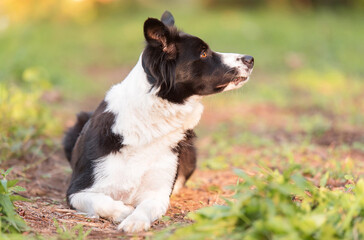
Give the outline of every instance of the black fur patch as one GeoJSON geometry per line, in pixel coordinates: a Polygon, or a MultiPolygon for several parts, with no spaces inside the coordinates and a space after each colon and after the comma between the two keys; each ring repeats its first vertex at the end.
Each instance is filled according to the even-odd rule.
{"type": "Polygon", "coordinates": [[[106,108],[106,102],[103,101],[86,124],[77,140],[73,155],[72,154],[71,164],[73,171],[71,182],[67,192],[67,202],[70,195],[92,186],[94,182],[94,161],[111,153],[118,152],[122,147],[123,137],[119,135],[114,134],[111,129],[115,121],[115,115],[110,112],[104,112],[106,108]]]}
{"type": "Polygon", "coordinates": [[[66,157],[69,162],[71,161],[72,153],[73,149],[78,138],[83,128],[87,121],[91,118],[92,114],[92,112],[86,113],[88,112],[80,112],[77,116],[77,120],[76,124],[67,131],[63,140],[63,145],[66,157]]]}
{"type": "Polygon", "coordinates": [[[176,181],[177,177],[181,175],[185,177],[186,182],[190,177],[196,168],[196,161],[197,163],[196,156],[196,150],[194,146],[194,140],[196,137],[195,132],[192,130],[187,130],[184,139],[179,142],[176,147],[171,150],[178,156],[178,164],[176,176],[174,181],[176,181]]]}

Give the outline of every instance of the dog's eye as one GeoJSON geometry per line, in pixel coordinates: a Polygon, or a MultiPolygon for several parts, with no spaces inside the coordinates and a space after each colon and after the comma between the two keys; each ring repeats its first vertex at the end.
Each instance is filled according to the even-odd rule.
{"type": "Polygon", "coordinates": [[[201,58],[206,58],[207,56],[206,50],[203,50],[200,55],[201,58]]]}

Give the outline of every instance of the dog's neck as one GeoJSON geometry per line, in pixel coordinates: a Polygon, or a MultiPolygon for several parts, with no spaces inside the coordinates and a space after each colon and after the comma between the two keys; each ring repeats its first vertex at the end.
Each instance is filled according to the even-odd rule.
{"type": "Polygon", "coordinates": [[[149,83],[153,85],[154,84],[158,81],[152,76],[152,75],[150,71],[146,66],[143,56],[143,53],[140,57],[141,64],[144,71],[146,75],[146,77],[149,83]]]}
{"type": "Polygon", "coordinates": [[[194,128],[198,124],[204,108],[200,102],[201,96],[193,96],[186,100],[184,104],[175,104],[161,98],[156,95],[157,89],[151,89],[151,85],[147,78],[147,75],[142,65],[142,54],[138,62],[125,80],[118,84],[113,86],[106,95],[105,99],[107,106],[106,110],[115,114],[115,122],[111,130],[116,134],[120,134],[124,137],[123,144],[138,146],[150,143],[156,139],[167,136],[170,134],[177,133],[183,134],[186,130],[194,128]]]}

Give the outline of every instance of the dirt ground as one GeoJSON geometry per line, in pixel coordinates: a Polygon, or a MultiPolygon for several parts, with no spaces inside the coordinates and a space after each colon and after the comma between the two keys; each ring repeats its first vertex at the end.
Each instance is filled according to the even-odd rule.
{"type": "MultiPolygon", "coordinates": [[[[28,191],[21,195],[31,200],[28,202],[16,202],[17,210],[19,214],[35,232],[45,236],[51,236],[56,234],[55,220],[69,228],[81,223],[85,230],[92,229],[89,238],[93,239],[118,238],[123,236],[127,238],[132,236],[116,230],[117,225],[105,219],[92,219],[84,216],[69,208],[66,203],[65,198],[65,192],[67,188],[70,177],[70,173],[64,171],[69,167],[60,149],[51,156],[51,157],[32,167],[25,172],[15,166],[12,173],[24,179],[20,185],[24,186],[28,191]]],[[[192,177],[191,182],[195,183],[195,186],[183,188],[179,194],[172,196],[170,206],[166,215],[163,219],[155,222],[150,232],[137,234],[137,238],[141,238],[152,235],[152,231],[162,229],[173,223],[187,223],[192,222],[186,216],[189,212],[194,211],[202,207],[210,206],[216,204],[223,204],[222,196],[229,197],[232,193],[224,189],[224,186],[231,185],[237,182],[237,177],[230,171],[203,171],[197,170],[192,177]]]]}

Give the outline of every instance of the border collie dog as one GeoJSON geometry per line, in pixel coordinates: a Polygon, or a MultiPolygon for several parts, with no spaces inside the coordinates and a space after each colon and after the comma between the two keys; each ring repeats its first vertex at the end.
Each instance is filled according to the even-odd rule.
{"type": "Polygon", "coordinates": [[[193,129],[199,121],[204,108],[200,102],[203,96],[239,88],[247,82],[254,64],[253,57],[246,55],[215,52],[201,39],[178,30],[174,25],[174,17],[166,10],[161,19],[149,18],[144,22],[144,34],[146,41],[146,46],[136,65],[125,79],[112,87],[94,113],[80,113],[75,125],[68,130],[64,139],[64,150],[73,170],[71,181],[67,193],[67,202],[73,208],[89,216],[106,218],[119,223],[118,229],[128,232],[136,232],[150,229],[151,223],[166,213],[172,191],[177,192],[194,171],[196,164],[196,153],[193,142],[195,135],[193,129]]]}

